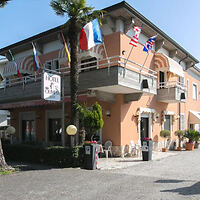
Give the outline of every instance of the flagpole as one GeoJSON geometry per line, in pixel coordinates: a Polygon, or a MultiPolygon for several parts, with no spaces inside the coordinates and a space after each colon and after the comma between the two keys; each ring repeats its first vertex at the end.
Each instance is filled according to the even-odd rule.
{"type": "Polygon", "coordinates": [[[149,50],[147,54],[147,55],[143,64],[140,70],[140,78],[139,82],[141,82],[141,73],[144,66],[145,65],[149,55],[149,50]]]}
{"type": "Polygon", "coordinates": [[[126,60],[124,64],[124,71],[123,76],[125,76],[125,73],[126,65],[131,54],[133,50],[134,46],[133,45],[126,60]]]}
{"type": "MultiPolygon", "coordinates": [[[[124,64],[124,71],[123,76],[125,76],[125,73],[126,65],[133,50],[134,46],[132,44],[132,47],[126,60],[124,64]]],[[[139,34],[140,34],[143,24],[143,22],[140,27],[140,31],[139,34]]],[[[139,39],[139,35],[138,38],[137,43],[139,39]]]]}
{"type": "Polygon", "coordinates": [[[103,45],[106,57],[108,64],[108,75],[110,75],[110,60],[108,58],[107,49],[106,51],[105,43],[103,41],[103,45]]]}

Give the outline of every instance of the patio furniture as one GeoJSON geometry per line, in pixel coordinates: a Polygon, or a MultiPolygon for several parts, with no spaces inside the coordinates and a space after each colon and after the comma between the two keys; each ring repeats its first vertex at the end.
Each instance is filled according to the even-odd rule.
{"type": "Polygon", "coordinates": [[[139,144],[135,144],[133,140],[131,140],[130,143],[130,153],[133,157],[134,156],[136,155],[137,157],[141,156],[142,148],[141,150],[141,145],[139,144]]]}
{"type": "Polygon", "coordinates": [[[103,147],[104,152],[106,156],[107,159],[108,157],[109,151],[112,158],[112,141],[108,140],[109,141],[106,141],[103,147]]]}

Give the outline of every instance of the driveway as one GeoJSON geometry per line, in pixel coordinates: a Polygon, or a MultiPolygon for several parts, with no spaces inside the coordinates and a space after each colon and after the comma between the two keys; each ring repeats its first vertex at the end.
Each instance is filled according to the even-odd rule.
{"type": "MultiPolygon", "coordinates": [[[[91,200],[95,199],[104,200],[119,200],[128,199],[133,200],[137,199],[146,200],[168,200],[191,199],[200,200],[200,150],[196,150],[192,152],[179,152],[175,155],[162,159],[149,162],[143,162],[123,169],[97,170],[91,171],[80,169],[51,169],[45,168],[25,171],[9,175],[0,176],[0,199],[3,200],[55,200],[91,200]]],[[[128,162],[133,162],[129,160],[128,162]]]]}

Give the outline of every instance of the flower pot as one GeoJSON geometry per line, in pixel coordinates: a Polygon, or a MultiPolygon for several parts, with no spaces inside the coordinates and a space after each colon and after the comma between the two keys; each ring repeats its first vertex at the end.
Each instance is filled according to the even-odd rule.
{"type": "Polygon", "coordinates": [[[177,151],[181,151],[182,149],[182,147],[177,147],[177,151]]]}
{"type": "Polygon", "coordinates": [[[194,149],[194,143],[189,143],[188,141],[185,145],[185,149],[188,151],[193,151],[194,149]]]}
{"type": "Polygon", "coordinates": [[[167,150],[167,148],[162,148],[162,152],[166,152],[167,150]]]}
{"type": "Polygon", "coordinates": [[[199,143],[195,142],[194,148],[197,149],[199,148],[199,143]]]}

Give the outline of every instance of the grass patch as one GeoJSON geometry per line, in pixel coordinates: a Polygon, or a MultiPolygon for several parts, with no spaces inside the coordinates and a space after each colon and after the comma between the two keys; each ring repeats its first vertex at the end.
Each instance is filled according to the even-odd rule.
{"type": "Polygon", "coordinates": [[[1,168],[0,168],[0,175],[6,175],[17,172],[19,170],[17,169],[6,170],[1,168]]]}

